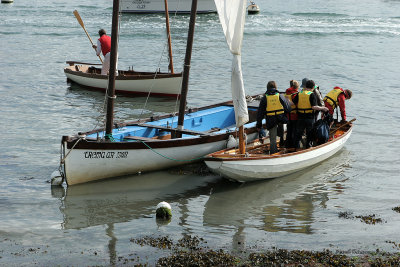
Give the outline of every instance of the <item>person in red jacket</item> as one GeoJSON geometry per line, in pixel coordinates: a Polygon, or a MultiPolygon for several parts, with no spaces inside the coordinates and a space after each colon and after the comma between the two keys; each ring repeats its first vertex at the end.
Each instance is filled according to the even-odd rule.
{"type": "Polygon", "coordinates": [[[107,75],[110,67],[110,62],[111,42],[111,37],[107,35],[105,30],[100,28],[99,32],[99,36],[101,37],[97,40],[97,45],[93,45],[93,48],[96,49],[96,55],[99,56],[101,52],[102,53],[104,57],[104,58],[102,66],[101,75],[107,75]]]}
{"type": "Polygon", "coordinates": [[[288,121],[287,125],[286,146],[288,148],[295,148],[296,129],[297,119],[297,109],[293,102],[294,97],[298,94],[299,86],[299,82],[295,80],[291,80],[290,83],[290,88],[286,89],[285,96],[289,101],[291,104],[291,112],[287,113],[288,121]]]}
{"type": "Polygon", "coordinates": [[[324,101],[325,105],[329,110],[329,114],[333,115],[335,108],[339,107],[341,115],[342,121],[346,121],[347,120],[346,116],[345,101],[346,100],[350,99],[352,96],[352,91],[348,89],[343,89],[340,87],[335,87],[325,96],[324,101]]]}

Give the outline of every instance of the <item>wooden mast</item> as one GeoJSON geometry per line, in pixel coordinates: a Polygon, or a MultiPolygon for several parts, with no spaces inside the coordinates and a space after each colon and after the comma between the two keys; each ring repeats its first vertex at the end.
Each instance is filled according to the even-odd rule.
{"type": "Polygon", "coordinates": [[[115,94],[115,84],[116,68],[118,45],[118,36],[119,4],[119,0],[113,0],[112,26],[111,37],[111,47],[109,77],[108,81],[107,96],[107,104],[106,123],[106,127],[105,138],[109,140],[112,135],[113,121],[114,104],[115,94]]]}
{"type": "Polygon", "coordinates": [[[174,72],[173,65],[172,51],[171,42],[170,30],[169,19],[168,1],[169,0],[164,0],[165,5],[166,21],[166,25],[168,41],[169,55],[169,69],[173,75],[174,72]]]}
{"type": "MultiPolygon", "coordinates": [[[[188,37],[186,51],[184,66],[182,85],[181,91],[180,102],[179,112],[178,119],[178,125],[177,127],[179,131],[183,129],[184,118],[186,106],[186,101],[188,90],[189,75],[191,58],[192,50],[194,35],[195,24],[197,8],[197,0],[192,0],[191,12],[189,26],[188,37]]],[[[182,134],[178,132],[176,135],[177,138],[181,138],[182,134]]]]}
{"type": "Polygon", "coordinates": [[[245,154],[246,150],[245,147],[245,143],[244,134],[245,134],[244,130],[244,126],[243,125],[239,127],[239,153],[241,154],[245,154]]]}

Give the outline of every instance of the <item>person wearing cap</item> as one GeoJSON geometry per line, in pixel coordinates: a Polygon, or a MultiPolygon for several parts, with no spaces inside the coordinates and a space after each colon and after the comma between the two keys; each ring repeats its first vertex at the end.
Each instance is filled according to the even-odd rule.
{"type": "Polygon", "coordinates": [[[270,142],[270,154],[278,153],[277,144],[278,125],[287,123],[288,119],[285,113],[289,113],[291,111],[290,104],[287,100],[284,95],[279,94],[275,81],[269,81],[267,85],[267,90],[261,99],[258,109],[257,117],[257,121],[256,128],[260,133],[262,126],[262,121],[265,116],[266,122],[266,127],[269,132],[270,142]]]}
{"type": "Polygon", "coordinates": [[[293,102],[293,98],[298,94],[299,90],[299,82],[295,80],[291,80],[290,83],[290,88],[286,89],[285,93],[285,97],[288,99],[291,104],[291,112],[287,113],[288,121],[287,126],[286,143],[286,147],[289,148],[295,148],[296,125],[297,123],[297,108],[295,104],[293,102]]]}
{"type": "Polygon", "coordinates": [[[296,104],[298,117],[297,124],[295,143],[296,148],[300,148],[300,142],[302,138],[304,131],[306,132],[306,141],[305,148],[311,147],[312,145],[311,131],[315,121],[315,111],[327,112],[329,108],[318,106],[317,101],[317,97],[314,92],[315,82],[312,80],[308,80],[305,85],[302,91],[296,95],[293,99],[293,103],[296,104]]]}
{"type": "Polygon", "coordinates": [[[93,48],[96,49],[96,55],[100,57],[100,53],[102,53],[104,57],[103,63],[102,66],[101,75],[107,75],[110,67],[110,62],[111,42],[111,37],[107,35],[105,30],[104,29],[100,29],[98,33],[100,37],[97,41],[97,45],[93,45],[93,48]]]}
{"type": "MultiPolygon", "coordinates": [[[[318,85],[315,85],[313,91],[315,94],[317,98],[317,105],[320,106],[324,106],[324,103],[322,95],[320,91],[320,89],[318,85]]],[[[308,78],[304,78],[302,81],[301,89],[302,88],[304,88],[306,84],[309,79],[308,78]]],[[[318,116],[318,112],[315,112],[316,118],[316,120],[318,116]]]]}
{"type": "MultiPolygon", "coordinates": [[[[346,121],[347,120],[346,116],[345,101],[346,100],[350,99],[352,96],[352,91],[348,89],[343,89],[340,87],[336,86],[325,96],[324,101],[325,105],[329,110],[329,114],[333,115],[334,111],[338,107],[339,107],[341,115],[342,121],[346,121]]],[[[338,114],[337,117],[338,119],[338,114]]]]}
{"type": "Polygon", "coordinates": [[[302,81],[300,88],[302,89],[305,88],[306,84],[309,79],[307,78],[303,78],[302,81]]]}

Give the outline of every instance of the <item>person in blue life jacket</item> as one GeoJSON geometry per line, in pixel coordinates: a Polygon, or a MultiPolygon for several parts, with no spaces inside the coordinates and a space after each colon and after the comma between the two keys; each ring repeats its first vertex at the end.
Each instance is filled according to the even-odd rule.
{"type": "Polygon", "coordinates": [[[298,118],[297,125],[295,142],[296,148],[300,148],[300,142],[302,138],[304,131],[306,132],[306,141],[305,148],[309,148],[312,144],[312,140],[311,131],[313,127],[315,120],[315,111],[327,112],[329,109],[323,106],[318,106],[318,102],[316,94],[314,93],[315,83],[313,80],[308,80],[305,85],[305,86],[301,92],[293,98],[293,103],[297,106],[297,110],[298,118]]]}
{"type": "Polygon", "coordinates": [[[286,124],[288,121],[287,115],[285,115],[291,111],[290,103],[287,100],[283,94],[279,94],[275,81],[269,81],[267,85],[267,90],[261,99],[258,109],[257,118],[257,122],[256,127],[259,132],[262,131],[262,121],[265,117],[266,121],[266,127],[269,132],[270,142],[270,155],[278,152],[277,146],[277,142],[278,126],[282,124],[286,124]]]}

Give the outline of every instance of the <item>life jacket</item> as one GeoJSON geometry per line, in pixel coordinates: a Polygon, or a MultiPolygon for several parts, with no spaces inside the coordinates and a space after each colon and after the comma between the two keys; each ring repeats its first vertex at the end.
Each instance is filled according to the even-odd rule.
{"type": "Polygon", "coordinates": [[[303,113],[301,114],[308,113],[313,113],[313,110],[310,101],[310,96],[312,93],[312,91],[304,90],[298,94],[298,100],[297,109],[298,113],[303,113]]]}
{"type": "Polygon", "coordinates": [[[297,94],[299,93],[297,92],[290,94],[285,94],[285,96],[288,100],[292,101],[293,104],[291,106],[291,112],[289,113],[297,113],[297,108],[295,104],[294,104],[292,100],[293,100],[293,97],[297,94]]]}
{"type": "Polygon", "coordinates": [[[277,115],[282,114],[284,113],[284,109],[283,106],[280,101],[279,93],[275,93],[277,94],[271,95],[266,94],[267,105],[266,110],[266,115],[269,116],[277,115]]]}
{"type": "Polygon", "coordinates": [[[111,37],[105,34],[103,34],[98,40],[100,41],[101,45],[101,49],[104,56],[111,51],[111,37]]]}
{"type": "Polygon", "coordinates": [[[333,108],[334,110],[338,105],[338,96],[342,93],[344,93],[343,89],[339,87],[334,87],[334,89],[329,92],[324,98],[324,102],[325,101],[330,104],[333,108]]]}

